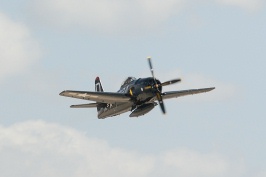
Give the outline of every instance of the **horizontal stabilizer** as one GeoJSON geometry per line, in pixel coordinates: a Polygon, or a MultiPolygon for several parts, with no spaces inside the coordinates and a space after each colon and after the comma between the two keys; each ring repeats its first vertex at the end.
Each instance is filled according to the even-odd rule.
{"type": "Polygon", "coordinates": [[[88,103],[90,104],[86,104],[74,105],[69,106],[72,108],[96,108],[98,104],[99,103],[88,103]]]}

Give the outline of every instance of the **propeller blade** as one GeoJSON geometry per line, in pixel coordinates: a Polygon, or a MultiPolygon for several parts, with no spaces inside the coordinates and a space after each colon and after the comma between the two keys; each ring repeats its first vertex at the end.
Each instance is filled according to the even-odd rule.
{"type": "Polygon", "coordinates": [[[169,85],[174,84],[181,81],[181,80],[179,77],[178,79],[174,79],[169,81],[167,81],[161,84],[161,86],[165,86],[169,85]]]}
{"type": "Polygon", "coordinates": [[[160,106],[163,113],[164,115],[166,113],[164,105],[161,94],[160,92],[157,92],[156,95],[160,106]]]}
{"type": "Polygon", "coordinates": [[[151,61],[151,57],[147,57],[150,69],[152,75],[155,80],[154,73],[151,61]]]}
{"type": "MultiPolygon", "coordinates": [[[[181,82],[181,79],[172,79],[174,80],[167,81],[163,83],[159,84],[155,84],[155,87],[158,88],[160,86],[165,86],[177,83],[177,82],[181,82]]],[[[147,86],[143,89],[147,90],[152,88],[152,86],[147,86]]]]}
{"type": "MultiPolygon", "coordinates": [[[[151,57],[146,58],[148,59],[148,61],[151,73],[154,80],[154,86],[148,86],[144,88],[146,89],[150,89],[154,87],[156,88],[156,96],[160,106],[163,113],[164,114],[166,113],[162,97],[161,92],[159,89],[160,86],[162,86],[162,84],[158,84],[156,80],[154,75],[154,71],[152,66],[151,57]]],[[[164,83],[166,85],[172,84],[173,82],[176,83],[174,82],[179,82],[180,78],[179,81],[177,78],[176,80],[172,80],[164,83]]]]}

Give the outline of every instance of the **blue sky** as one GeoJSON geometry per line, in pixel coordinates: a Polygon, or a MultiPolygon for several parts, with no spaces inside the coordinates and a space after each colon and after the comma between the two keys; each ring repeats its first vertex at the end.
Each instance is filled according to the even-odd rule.
{"type": "Polygon", "coordinates": [[[221,176],[244,177],[250,176],[259,177],[266,177],[265,106],[266,85],[264,80],[266,61],[266,20],[265,1],[261,0],[155,0],[111,1],[103,0],[97,1],[87,0],[43,1],[39,0],[11,1],[2,0],[0,4],[0,99],[0,176],[140,176],[147,177],[154,176],[217,177],[221,176]],[[83,101],[61,97],[57,94],[66,89],[83,90],[94,90],[94,78],[100,76],[105,91],[117,91],[126,76],[150,77],[146,56],[152,56],[156,77],[162,81],[181,77],[183,82],[163,89],[164,91],[216,86],[215,90],[209,93],[179,98],[165,101],[167,115],[162,115],[159,106],[145,116],[135,119],[128,118],[128,113],[112,118],[98,121],[95,109],[70,109],[68,105],[87,103],[83,101]]]}

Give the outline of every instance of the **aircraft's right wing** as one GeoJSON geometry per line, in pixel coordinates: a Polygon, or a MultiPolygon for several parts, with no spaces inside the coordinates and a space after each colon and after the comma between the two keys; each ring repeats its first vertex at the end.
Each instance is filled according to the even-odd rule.
{"type": "Polygon", "coordinates": [[[177,98],[178,97],[189,95],[197,94],[211,91],[212,90],[216,88],[214,87],[210,87],[212,88],[206,88],[196,89],[186,90],[176,91],[164,92],[162,95],[163,99],[177,98]]]}

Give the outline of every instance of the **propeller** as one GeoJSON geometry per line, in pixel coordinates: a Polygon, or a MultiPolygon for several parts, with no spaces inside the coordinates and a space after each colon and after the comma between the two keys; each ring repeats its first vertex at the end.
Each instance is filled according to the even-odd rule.
{"type": "Polygon", "coordinates": [[[172,79],[174,80],[167,81],[161,84],[161,86],[165,86],[169,85],[174,84],[181,81],[181,79],[172,79]]]}
{"type": "MultiPolygon", "coordinates": [[[[151,57],[147,57],[151,73],[154,80],[154,86],[156,89],[156,96],[160,106],[163,113],[164,115],[166,112],[165,107],[163,102],[162,95],[161,91],[160,91],[159,87],[170,85],[181,81],[181,79],[180,78],[176,79],[175,79],[161,83],[157,83],[157,82],[154,75],[154,70],[152,66],[151,57]]],[[[153,87],[152,86],[149,86],[145,87],[145,89],[149,89],[153,87]]]]}

